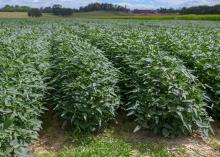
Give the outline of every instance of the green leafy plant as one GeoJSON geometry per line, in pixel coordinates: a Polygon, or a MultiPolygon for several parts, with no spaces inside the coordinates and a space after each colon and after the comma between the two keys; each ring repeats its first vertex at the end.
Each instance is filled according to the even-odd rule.
{"type": "Polygon", "coordinates": [[[80,40],[74,35],[68,35],[69,31],[61,31],[61,35],[57,35],[53,41],[52,50],[52,66],[51,75],[53,79],[51,85],[54,89],[51,94],[55,105],[55,109],[64,121],[64,124],[71,124],[74,128],[75,132],[85,131],[91,132],[100,130],[106,126],[107,122],[115,118],[116,110],[119,104],[119,98],[116,93],[118,89],[116,85],[118,80],[117,75],[117,71],[108,60],[104,57],[100,51],[86,42],[80,40]]]}
{"type": "Polygon", "coordinates": [[[19,36],[17,31],[13,29],[8,29],[3,37],[0,38],[0,65],[1,69],[0,78],[0,148],[0,155],[5,157],[10,156],[28,156],[29,153],[26,147],[30,142],[38,137],[38,132],[41,128],[41,120],[39,120],[40,115],[42,114],[44,109],[42,101],[46,90],[46,85],[44,82],[44,74],[48,67],[46,63],[46,57],[44,52],[47,52],[47,43],[40,37],[38,35],[31,32],[27,29],[21,30],[19,36]],[[12,31],[16,36],[11,35],[12,31]]]}
{"type": "MultiPolygon", "coordinates": [[[[220,69],[219,40],[220,38],[218,32],[212,30],[204,29],[195,30],[194,28],[185,28],[180,27],[179,29],[169,29],[165,32],[161,30],[159,32],[155,32],[154,35],[159,41],[158,48],[163,51],[164,51],[168,54],[175,56],[183,60],[186,67],[193,70],[194,75],[198,77],[199,81],[204,85],[206,92],[204,99],[210,106],[214,106],[211,115],[218,118],[220,109],[220,83],[219,85],[220,79],[220,69]],[[182,40],[177,40],[182,38],[182,40]]],[[[149,39],[149,35],[145,40],[148,41],[149,39]]]]}
{"type": "Polygon", "coordinates": [[[183,134],[192,134],[194,130],[199,131],[204,137],[208,137],[208,134],[210,127],[209,121],[211,120],[208,116],[205,109],[207,105],[203,101],[203,93],[201,89],[202,85],[198,81],[194,75],[186,68],[181,60],[171,56],[168,53],[161,51],[159,46],[155,45],[155,38],[150,34],[142,34],[143,32],[136,30],[129,31],[116,28],[112,29],[108,27],[106,28],[98,28],[99,30],[95,28],[86,28],[85,34],[79,33],[82,37],[85,37],[87,31],[91,33],[86,37],[94,44],[104,51],[107,56],[113,61],[114,65],[120,69],[124,76],[123,80],[125,87],[124,94],[126,94],[127,104],[124,108],[128,111],[128,116],[133,116],[135,121],[139,124],[135,130],[136,131],[142,127],[150,129],[157,133],[161,133],[165,136],[177,136],[183,134]],[[143,42],[148,35],[152,36],[147,43],[143,42]]]}
{"type": "MultiPolygon", "coordinates": [[[[131,64],[131,65],[136,71],[134,76],[139,78],[136,79],[135,88],[132,92],[131,101],[129,104],[130,108],[128,108],[129,111],[128,116],[134,115],[136,121],[139,125],[141,127],[147,128],[157,133],[160,132],[166,137],[171,136],[177,136],[183,134],[192,134],[194,130],[198,130],[205,138],[207,138],[210,127],[209,121],[211,120],[208,116],[205,109],[206,105],[203,101],[202,91],[200,89],[196,79],[185,67],[182,63],[175,58],[167,56],[159,55],[161,56],[151,54],[147,56],[131,64]]],[[[138,127],[135,129],[139,129],[138,127]]]]}

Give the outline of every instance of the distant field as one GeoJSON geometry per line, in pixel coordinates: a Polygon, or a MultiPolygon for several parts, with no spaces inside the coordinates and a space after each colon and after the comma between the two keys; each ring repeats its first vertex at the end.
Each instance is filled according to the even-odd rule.
{"type": "Polygon", "coordinates": [[[140,16],[135,15],[131,16],[100,16],[95,18],[108,19],[128,19],[145,20],[203,20],[216,21],[220,21],[220,15],[163,15],[147,16],[140,16]]]}
{"type": "Polygon", "coordinates": [[[107,11],[93,11],[91,12],[76,13],[73,14],[73,17],[101,17],[99,16],[103,17],[102,16],[106,17],[113,16],[113,17],[116,16],[116,17],[119,16],[128,16],[129,14],[122,12],[117,12],[111,11],[113,12],[107,11]]]}
{"type": "Polygon", "coordinates": [[[74,13],[71,17],[83,18],[87,18],[104,19],[128,19],[145,20],[203,20],[216,21],[220,21],[220,15],[147,15],[149,16],[141,15],[132,15],[127,13],[119,12],[98,11],[97,11],[91,11],[93,12],[78,13],[74,13]]]}
{"type": "Polygon", "coordinates": [[[23,12],[0,12],[0,18],[28,18],[27,13],[23,12]]]}
{"type": "MultiPolygon", "coordinates": [[[[137,15],[131,15],[126,13],[120,12],[99,11],[91,11],[93,12],[75,13],[69,17],[67,18],[80,18],[99,19],[124,19],[147,20],[203,20],[216,21],[220,21],[220,15],[153,15],[149,16],[137,15]]],[[[0,12],[0,18],[29,18],[26,12],[0,12]]],[[[43,18],[49,18],[53,17],[54,18],[60,18],[51,14],[43,14],[43,18]]]]}
{"type": "MultiPolygon", "coordinates": [[[[77,13],[75,13],[71,16],[67,18],[94,18],[105,17],[120,16],[124,16],[128,15],[128,14],[121,12],[117,12],[101,11],[95,11],[91,12],[77,13]]],[[[26,12],[0,12],[0,18],[30,18],[28,17],[26,12]]],[[[44,18],[51,17],[56,17],[56,18],[58,17],[48,13],[44,13],[43,16],[44,18]]]]}
{"type": "MultiPolygon", "coordinates": [[[[31,18],[29,17],[28,16],[26,12],[0,12],[0,18],[27,18],[31,18]]],[[[55,17],[55,16],[48,14],[43,14],[43,17],[55,17]]]]}

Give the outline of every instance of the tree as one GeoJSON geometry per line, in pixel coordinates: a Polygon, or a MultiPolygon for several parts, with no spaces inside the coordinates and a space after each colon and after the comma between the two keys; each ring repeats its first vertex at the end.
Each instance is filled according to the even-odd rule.
{"type": "Polygon", "coordinates": [[[157,10],[160,13],[173,13],[188,14],[220,14],[220,5],[217,5],[213,6],[201,6],[187,7],[189,8],[185,7],[178,9],[169,8],[171,9],[164,8],[161,8],[157,10]]]}
{"type": "Polygon", "coordinates": [[[88,5],[84,7],[80,7],[80,9],[78,9],[82,12],[95,11],[105,10],[103,11],[122,11],[126,12],[130,10],[126,8],[126,6],[124,7],[119,5],[115,5],[107,3],[91,3],[89,4],[88,5]]]}
{"type": "Polygon", "coordinates": [[[60,15],[61,9],[62,9],[62,5],[58,4],[54,4],[52,8],[52,13],[55,15],[60,15]]]}
{"type": "Polygon", "coordinates": [[[40,10],[36,8],[33,8],[28,11],[28,16],[35,17],[41,17],[42,15],[41,11],[40,10]]]}
{"type": "Polygon", "coordinates": [[[1,7],[1,11],[6,12],[26,12],[30,10],[31,8],[32,7],[26,6],[22,6],[14,5],[16,6],[10,5],[5,5],[2,9],[1,7]]]}
{"type": "Polygon", "coordinates": [[[41,8],[41,11],[44,13],[53,13],[53,8],[51,7],[44,7],[46,8],[41,8]]]}
{"type": "Polygon", "coordinates": [[[72,9],[66,8],[62,8],[60,14],[62,16],[68,16],[72,15],[73,12],[72,9]]]}
{"type": "Polygon", "coordinates": [[[72,15],[73,11],[73,9],[67,8],[63,8],[62,5],[58,4],[54,4],[56,5],[53,5],[52,9],[52,13],[55,15],[64,16],[68,16],[72,15]]]}

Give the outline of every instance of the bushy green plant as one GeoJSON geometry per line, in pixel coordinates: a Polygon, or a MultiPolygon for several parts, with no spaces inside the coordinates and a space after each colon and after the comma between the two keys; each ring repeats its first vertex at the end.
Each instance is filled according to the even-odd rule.
{"type": "Polygon", "coordinates": [[[21,30],[18,35],[13,36],[9,33],[14,31],[14,34],[17,34],[16,30],[12,29],[8,29],[6,33],[0,39],[0,72],[0,120],[0,156],[9,157],[23,156],[27,156],[29,153],[26,147],[30,142],[38,137],[38,132],[41,128],[41,121],[39,118],[44,109],[42,101],[45,93],[46,85],[44,82],[44,71],[46,71],[48,65],[46,63],[45,56],[43,56],[44,52],[47,52],[46,48],[47,43],[40,37],[28,30],[21,30]]]}
{"type": "MultiPolygon", "coordinates": [[[[193,70],[194,75],[198,77],[199,81],[204,85],[206,89],[206,93],[205,100],[207,102],[212,106],[214,105],[211,115],[214,117],[220,117],[219,113],[220,109],[220,92],[219,94],[220,88],[220,64],[219,45],[220,37],[218,32],[212,31],[205,29],[195,30],[192,28],[185,29],[181,27],[178,29],[169,29],[165,32],[162,30],[154,33],[159,42],[158,46],[160,50],[164,51],[168,54],[175,56],[183,60],[187,68],[193,70]]],[[[149,41],[149,37],[144,40],[149,41]]]]}
{"type": "Polygon", "coordinates": [[[28,16],[33,17],[41,17],[42,15],[42,11],[41,13],[40,9],[36,8],[33,8],[31,9],[27,12],[28,16]]]}
{"type": "MultiPolygon", "coordinates": [[[[165,52],[160,52],[160,48],[153,42],[157,38],[151,37],[147,43],[143,42],[147,35],[136,32],[139,30],[128,31],[126,30],[102,28],[104,30],[98,31],[92,27],[89,31],[88,39],[94,44],[104,51],[107,56],[112,59],[116,66],[120,68],[125,77],[123,80],[126,87],[125,90],[128,105],[124,107],[129,110],[128,115],[133,116],[135,120],[139,125],[135,130],[136,130],[142,127],[150,129],[161,133],[165,136],[177,136],[183,134],[191,134],[194,130],[198,130],[207,138],[210,127],[210,120],[205,110],[206,105],[203,101],[203,94],[201,90],[198,81],[184,65],[182,61],[177,59],[174,57],[169,57],[169,54],[165,52]],[[120,57],[120,61],[116,59],[120,57]]],[[[82,38],[85,34],[81,34],[82,38]]]]}
{"type": "Polygon", "coordinates": [[[186,68],[180,61],[173,57],[166,56],[155,54],[157,55],[150,54],[143,58],[138,61],[130,63],[135,72],[135,78],[132,79],[137,78],[135,82],[135,88],[132,93],[128,106],[130,106],[128,115],[134,115],[136,121],[139,125],[141,127],[147,128],[157,133],[160,132],[166,137],[171,136],[177,136],[183,134],[192,134],[194,130],[198,131],[207,139],[210,127],[209,123],[210,119],[207,114],[205,109],[206,105],[203,101],[203,94],[199,87],[197,83],[198,81],[186,68]]]}
{"type": "Polygon", "coordinates": [[[63,31],[52,41],[53,43],[51,52],[52,54],[52,66],[51,75],[54,79],[51,84],[54,89],[51,94],[54,102],[55,108],[54,108],[64,121],[64,124],[71,124],[76,132],[84,131],[88,132],[97,131],[105,127],[109,121],[115,118],[116,110],[119,104],[119,97],[116,95],[117,89],[116,85],[118,80],[117,77],[117,71],[108,60],[102,55],[101,51],[95,48],[86,42],[79,40],[77,36],[69,34],[69,31],[63,31]]]}
{"type": "Polygon", "coordinates": [[[0,20],[0,149],[0,156],[26,156],[30,154],[26,146],[36,138],[41,127],[40,116],[44,109],[43,100],[47,87],[47,82],[51,84],[50,93],[56,110],[65,123],[73,124],[75,131],[95,131],[105,127],[108,121],[115,118],[115,112],[119,103],[119,99],[117,86],[119,85],[122,108],[137,122],[138,126],[135,131],[143,127],[159,132],[166,136],[173,136],[191,133],[197,130],[207,137],[209,127],[209,118],[204,108],[208,107],[204,101],[214,106],[214,116],[219,116],[219,100],[220,82],[219,30],[208,24],[203,25],[191,22],[187,23],[181,22],[184,27],[177,27],[167,22],[146,22],[140,26],[137,21],[133,22],[128,21],[124,23],[117,21],[92,21],[88,25],[87,21],[50,20],[28,20],[0,20]],[[47,54],[50,47],[52,54],[47,54]],[[213,28],[206,29],[197,26],[213,28]],[[80,38],[72,34],[79,34],[80,38]],[[92,45],[96,46],[99,50],[95,49],[92,45]],[[52,31],[55,35],[51,37],[52,31]],[[118,69],[120,76],[118,80],[118,69]],[[48,58],[51,55],[50,62],[48,58]]]}

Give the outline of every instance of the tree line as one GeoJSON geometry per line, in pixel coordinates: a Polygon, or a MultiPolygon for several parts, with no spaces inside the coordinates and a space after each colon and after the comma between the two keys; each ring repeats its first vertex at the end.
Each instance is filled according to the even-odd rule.
{"type": "Polygon", "coordinates": [[[125,5],[124,7],[119,5],[116,5],[108,3],[92,3],[84,7],[80,7],[79,10],[81,12],[96,11],[102,11],[100,10],[109,11],[116,11],[127,12],[131,9],[128,9],[125,5]]]}
{"type": "Polygon", "coordinates": [[[160,13],[168,13],[173,14],[171,13],[187,14],[220,14],[220,5],[216,5],[212,6],[201,6],[187,7],[189,8],[185,7],[177,9],[171,8],[161,8],[157,10],[160,13]]]}
{"type": "Polygon", "coordinates": [[[32,8],[28,6],[24,6],[14,5],[16,6],[10,5],[5,5],[4,7],[0,9],[1,12],[26,12],[32,9],[32,8]]]}
{"type": "Polygon", "coordinates": [[[63,5],[56,4],[51,7],[39,8],[32,8],[28,6],[22,6],[14,5],[16,6],[10,5],[6,5],[2,8],[0,10],[2,12],[27,12],[28,14],[28,16],[32,16],[37,17],[42,16],[42,13],[51,13],[55,15],[66,16],[72,15],[73,13],[74,12],[78,10],[70,8],[65,8],[61,6],[63,5]]]}
{"type": "MultiPolygon", "coordinates": [[[[75,12],[80,12],[99,11],[103,11],[101,10],[108,11],[114,11],[127,12],[131,10],[129,9],[125,6],[116,5],[108,3],[91,3],[86,6],[82,7],[78,9],[66,8],[59,4],[56,4],[51,7],[39,8],[32,8],[28,6],[20,6],[16,5],[14,6],[10,5],[6,5],[2,8],[0,10],[2,12],[28,12],[29,17],[30,16],[34,16],[39,17],[37,16],[42,16],[42,13],[51,13],[55,15],[62,16],[69,16],[73,14],[75,12]]],[[[190,7],[186,8],[186,7],[176,9],[172,8],[161,8],[156,10],[156,12],[163,14],[220,14],[220,5],[216,5],[214,6],[200,6],[190,7]]]]}
{"type": "Polygon", "coordinates": [[[24,6],[14,5],[16,6],[10,5],[6,5],[2,8],[0,10],[2,12],[27,12],[29,17],[30,16],[37,17],[42,16],[42,13],[51,13],[55,15],[62,16],[69,16],[73,14],[75,12],[80,12],[95,11],[99,11],[103,10],[108,11],[117,11],[126,12],[130,10],[125,7],[127,6],[123,7],[123,6],[106,3],[91,3],[84,7],[80,7],[79,9],[66,8],[59,4],[55,4],[51,7],[39,8],[32,8],[28,6],[24,6]]]}

